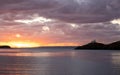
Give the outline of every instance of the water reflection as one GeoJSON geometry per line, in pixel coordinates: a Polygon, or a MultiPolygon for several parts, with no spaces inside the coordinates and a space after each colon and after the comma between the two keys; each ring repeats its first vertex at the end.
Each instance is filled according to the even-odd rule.
{"type": "Polygon", "coordinates": [[[120,53],[118,52],[113,52],[112,54],[112,58],[113,70],[113,74],[118,75],[120,75],[120,53]]]}
{"type": "Polygon", "coordinates": [[[23,57],[52,57],[57,56],[55,57],[60,56],[74,56],[74,54],[70,52],[42,52],[38,53],[24,52],[5,52],[3,53],[4,52],[0,53],[0,56],[10,56],[23,57]]]}
{"type": "Polygon", "coordinates": [[[45,51],[35,50],[31,51],[27,50],[14,50],[10,49],[12,50],[0,50],[0,75],[36,75],[120,75],[120,52],[115,52],[105,51],[107,52],[101,51],[75,51],[71,50],[59,51],[51,51],[47,50],[45,51]]]}

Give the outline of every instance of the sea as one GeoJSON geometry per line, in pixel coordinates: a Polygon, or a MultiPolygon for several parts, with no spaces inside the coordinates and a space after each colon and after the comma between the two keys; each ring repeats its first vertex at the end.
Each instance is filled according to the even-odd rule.
{"type": "Polygon", "coordinates": [[[45,48],[40,48],[22,49],[0,49],[0,75],[120,75],[120,51],[112,50],[74,50],[74,48],[72,47],[43,47],[45,48]]]}

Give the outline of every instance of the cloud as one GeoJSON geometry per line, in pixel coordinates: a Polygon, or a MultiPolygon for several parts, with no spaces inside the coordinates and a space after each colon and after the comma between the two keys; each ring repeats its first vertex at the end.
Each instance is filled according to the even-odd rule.
{"type": "Polygon", "coordinates": [[[6,0],[1,0],[0,4],[1,3],[2,4],[0,8],[2,10],[14,10],[14,11],[16,10],[20,12],[21,11],[27,12],[25,13],[28,14],[32,12],[33,13],[38,13],[42,16],[46,17],[47,18],[51,18],[60,20],[68,22],[79,23],[90,23],[103,22],[112,20],[120,17],[120,4],[119,6],[120,1],[118,0],[50,0],[52,1],[48,0],[30,0],[28,1],[24,0],[19,0],[21,1],[17,0],[12,1],[6,0]],[[28,12],[29,11],[31,12],[28,12]]]}
{"type": "MultiPolygon", "coordinates": [[[[81,44],[86,43],[92,40],[96,39],[99,41],[107,42],[117,40],[119,40],[120,34],[120,27],[119,23],[120,13],[120,4],[119,6],[120,1],[118,0],[13,0],[0,0],[0,27],[1,25],[0,32],[1,32],[0,35],[4,37],[3,38],[10,34],[19,33],[25,37],[29,40],[34,39],[38,39],[41,41],[46,41],[46,39],[48,43],[72,43],[81,44]]],[[[1,37],[0,41],[2,39],[1,37]]],[[[10,37],[13,38],[15,37],[10,37]]]]}
{"type": "Polygon", "coordinates": [[[120,19],[114,19],[116,20],[112,20],[111,23],[120,25],[120,19]]]}

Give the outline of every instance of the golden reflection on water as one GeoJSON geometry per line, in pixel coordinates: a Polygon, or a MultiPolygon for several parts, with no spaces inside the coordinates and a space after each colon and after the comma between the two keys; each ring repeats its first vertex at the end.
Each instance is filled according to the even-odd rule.
{"type": "Polygon", "coordinates": [[[120,75],[120,53],[116,52],[112,53],[112,58],[113,70],[114,75],[120,75]]]}
{"type": "Polygon", "coordinates": [[[120,66],[120,53],[118,53],[114,52],[113,54],[112,52],[112,63],[120,66]]]}
{"type": "Polygon", "coordinates": [[[10,56],[23,57],[46,57],[59,56],[70,56],[68,55],[73,56],[75,56],[75,53],[73,52],[67,52],[69,51],[63,52],[33,52],[25,51],[15,50],[17,51],[12,50],[8,50],[4,51],[5,50],[0,50],[0,56],[10,56]]]}

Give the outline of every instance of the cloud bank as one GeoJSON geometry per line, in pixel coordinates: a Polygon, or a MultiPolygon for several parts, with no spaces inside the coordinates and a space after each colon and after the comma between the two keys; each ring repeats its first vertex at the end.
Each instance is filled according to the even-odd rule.
{"type": "Polygon", "coordinates": [[[1,0],[0,4],[1,2],[0,9],[3,10],[11,10],[26,11],[26,12],[31,10],[31,12],[35,13],[39,13],[40,15],[48,18],[52,18],[62,20],[67,22],[82,23],[89,23],[93,22],[91,23],[98,22],[103,22],[115,19],[120,17],[120,1],[118,0],[50,0],[52,1],[48,0],[28,0],[30,1],[22,0],[15,0],[11,1],[7,0],[1,0]]]}
{"type": "Polygon", "coordinates": [[[13,34],[20,33],[25,37],[30,36],[30,37],[26,39],[41,39],[40,41],[48,40],[48,44],[50,44],[57,43],[55,44],[62,43],[69,43],[82,44],[87,42],[91,40],[97,39],[99,41],[104,42],[108,42],[116,40],[119,40],[120,34],[120,24],[119,20],[120,16],[120,0],[0,0],[0,35],[2,35],[1,39],[0,40],[8,40],[8,41],[12,38],[14,38],[14,35],[12,36],[8,39],[3,39],[6,37],[13,34]]]}

